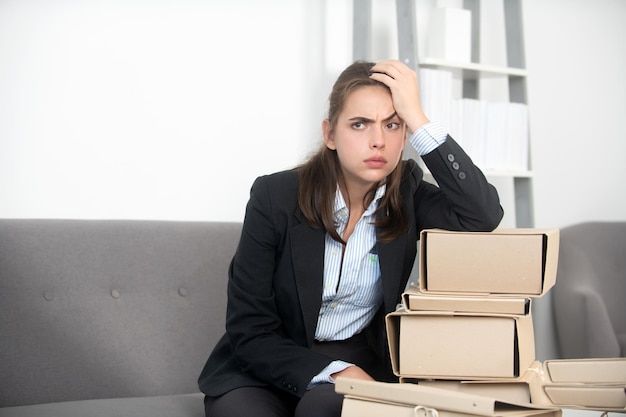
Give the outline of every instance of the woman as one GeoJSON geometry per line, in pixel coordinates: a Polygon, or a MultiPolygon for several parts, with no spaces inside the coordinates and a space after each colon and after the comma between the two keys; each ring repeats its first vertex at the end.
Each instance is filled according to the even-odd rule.
{"type": "Polygon", "coordinates": [[[298,168],[258,178],[251,188],[241,239],[229,271],[226,332],[210,356],[199,378],[199,387],[205,394],[206,417],[237,416],[340,416],[342,397],[334,392],[333,382],[338,376],[393,381],[385,334],[384,315],[395,309],[413,266],[419,232],[425,228],[478,231],[493,230],[499,223],[503,214],[496,191],[461,148],[435,123],[428,120],[421,108],[416,73],[399,61],[390,60],[377,63],[355,62],[340,75],[331,92],[328,117],[322,124],[324,144],[310,160],[298,168]],[[440,189],[422,180],[422,171],[413,160],[401,161],[408,134],[414,146],[439,184],[440,189]]]}

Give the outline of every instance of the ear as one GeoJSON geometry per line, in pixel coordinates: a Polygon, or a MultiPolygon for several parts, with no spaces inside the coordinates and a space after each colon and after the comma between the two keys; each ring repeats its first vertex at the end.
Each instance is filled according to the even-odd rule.
{"type": "Polygon", "coordinates": [[[324,119],[322,123],[322,128],[324,140],[324,142],[327,148],[331,150],[336,150],[336,146],[334,140],[332,136],[331,128],[329,119],[324,119]]]}

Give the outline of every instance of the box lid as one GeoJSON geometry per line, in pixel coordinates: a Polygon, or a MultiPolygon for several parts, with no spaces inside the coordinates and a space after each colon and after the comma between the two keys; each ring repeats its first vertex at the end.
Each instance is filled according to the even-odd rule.
{"type": "Polygon", "coordinates": [[[472,313],[489,313],[515,315],[526,315],[530,314],[531,302],[531,298],[525,297],[472,296],[468,295],[424,294],[417,287],[411,286],[402,294],[402,300],[404,308],[409,311],[446,311],[472,313]]]}
{"type": "Polygon", "coordinates": [[[439,229],[426,229],[420,233],[419,288],[421,292],[431,294],[444,293],[442,294],[530,297],[540,297],[555,285],[559,246],[559,230],[529,228],[507,229],[502,228],[489,232],[450,231],[439,229]]]}

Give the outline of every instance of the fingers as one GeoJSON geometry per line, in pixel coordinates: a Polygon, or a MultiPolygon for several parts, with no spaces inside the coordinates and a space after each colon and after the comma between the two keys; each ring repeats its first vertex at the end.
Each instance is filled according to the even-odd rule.
{"type": "Polygon", "coordinates": [[[387,60],[376,63],[371,69],[371,73],[370,78],[385,84],[390,89],[394,107],[400,117],[407,125],[411,133],[428,121],[421,108],[419,87],[416,72],[398,60],[387,60]]]}
{"type": "Polygon", "coordinates": [[[391,87],[389,84],[395,84],[391,81],[400,81],[403,79],[407,79],[411,80],[416,79],[416,73],[402,62],[397,60],[385,60],[377,63],[371,68],[372,78],[384,83],[391,87]]]}

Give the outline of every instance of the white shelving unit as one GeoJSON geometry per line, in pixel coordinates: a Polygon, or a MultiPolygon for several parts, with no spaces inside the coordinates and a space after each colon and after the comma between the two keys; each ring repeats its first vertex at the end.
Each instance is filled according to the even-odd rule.
{"type": "MultiPolygon", "coordinates": [[[[526,83],[527,73],[525,65],[521,0],[502,0],[504,22],[500,22],[504,28],[506,56],[506,65],[494,65],[481,63],[481,46],[488,52],[489,47],[484,47],[486,39],[481,39],[481,0],[463,0],[462,7],[471,11],[472,32],[471,62],[459,62],[427,57],[418,58],[418,32],[416,24],[416,3],[428,0],[395,0],[396,9],[399,59],[417,71],[420,67],[427,68],[443,69],[453,72],[455,78],[462,79],[462,92],[463,98],[481,99],[482,83],[488,83],[495,79],[506,84],[506,97],[510,102],[526,104],[526,83]]],[[[513,227],[534,227],[534,220],[532,194],[532,181],[533,177],[529,152],[528,171],[512,170],[484,170],[485,174],[496,184],[503,199],[512,201],[514,212],[513,227]]],[[[353,59],[369,59],[372,30],[371,0],[353,0],[353,59]]],[[[407,151],[407,156],[419,159],[412,149],[407,151]]]]}

